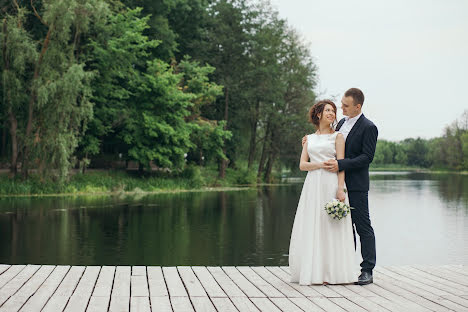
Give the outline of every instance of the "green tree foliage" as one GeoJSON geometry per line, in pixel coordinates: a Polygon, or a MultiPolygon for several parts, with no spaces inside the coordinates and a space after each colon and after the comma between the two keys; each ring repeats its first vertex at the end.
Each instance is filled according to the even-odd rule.
{"type": "MultiPolygon", "coordinates": [[[[25,20],[25,16],[28,11],[23,8],[19,8],[15,15],[6,15],[3,20],[2,30],[0,34],[0,41],[2,47],[0,51],[2,58],[1,67],[2,77],[2,118],[4,126],[3,133],[5,133],[9,130],[11,145],[10,169],[13,176],[17,173],[17,166],[19,152],[24,146],[24,135],[26,128],[26,112],[25,107],[29,99],[28,93],[24,91],[29,89],[32,78],[30,71],[33,67],[37,60],[39,55],[36,44],[31,36],[24,27],[25,20]]],[[[4,152],[5,146],[2,147],[4,152]]]]}
{"type": "Polygon", "coordinates": [[[12,147],[12,174],[16,172],[16,159],[21,155],[23,176],[27,177],[29,169],[33,166],[37,168],[41,176],[55,176],[63,180],[72,164],[73,154],[87,122],[92,116],[92,105],[89,100],[91,92],[90,83],[91,73],[86,71],[80,59],[80,38],[88,32],[90,23],[98,23],[107,7],[105,3],[99,0],[72,0],[67,2],[51,1],[42,1],[40,10],[31,5],[30,10],[21,7],[13,0],[12,14],[5,16],[2,30],[3,72],[7,72],[4,83],[4,93],[8,94],[14,81],[21,80],[21,86],[16,82],[16,88],[21,87],[21,99],[15,98],[18,109],[16,119],[18,125],[16,134],[11,127],[15,122],[10,119],[10,130],[12,146],[17,145],[17,155],[12,147]],[[8,36],[25,39],[22,44],[12,44],[8,36]],[[34,19],[23,23],[23,16],[34,13],[34,19]],[[17,27],[8,27],[12,20],[17,20],[17,27]],[[16,64],[13,73],[8,68],[9,64],[16,64]],[[33,61],[21,75],[22,67],[33,61]],[[13,50],[24,47],[25,51],[13,50]]]}
{"type": "Polygon", "coordinates": [[[442,136],[440,137],[427,140],[420,138],[413,139],[413,138],[406,139],[400,142],[391,142],[384,140],[378,140],[373,165],[387,165],[394,164],[404,166],[412,166],[426,168],[438,168],[460,170],[468,170],[468,111],[465,111],[458,120],[451,125],[445,128],[442,136]]]}
{"type": "MultiPolygon", "coordinates": [[[[151,40],[143,34],[148,27],[149,17],[140,17],[141,9],[132,9],[109,17],[110,23],[100,30],[95,41],[91,43],[92,49],[89,58],[89,66],[99,73],[94,82],[95,117],[83,142],[82,151],[86,159],[88,154],[97,154],[103,151],[103,142],[113,151],[125,154],[125,158],[138,161],[142,166],[149,167],[151,162],[160,167],[176,168],[181,166],[184,156],[191,149],[204,149],[195,143],[189,138],[200,128],[200,121],[203,117],[200,112],[201,107],[214,101],[221,92],[221,87],[211,82],[208,77],[215,69],[209,66],[200,66],[198,62],[193,62],[186,58],[178,64],[174,62],[170,64],[154,57],[152,52],[161,41],[151,40]]],[[[203,123],[204,131],[208,131],[214,141],[209,143],[212,149],[219,140],[217,136],[228,137],[230,133],[215,131],[218,127],[216,121],[203,123]]]]}

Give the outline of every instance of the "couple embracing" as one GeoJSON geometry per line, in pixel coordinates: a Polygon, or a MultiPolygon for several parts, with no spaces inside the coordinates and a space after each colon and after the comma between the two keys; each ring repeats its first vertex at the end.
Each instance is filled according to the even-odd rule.
{"type": "Polygon", "coordinates": [[[361,113],[364,102],[364,96],[361,90],[352,87],[343,95],[341,107],[345,116],[337,125],[335,130],[337,107],[331,100],[318,101],[309,111],[309,121],[315,125],[317,131],[303,138],[303,148],[300,161],[300,169],[308,172],[305,180],[297,209],[291,236],[289,255],[289,263],[292,282],[297,282],[302,285],[319,284],[340,284],[353,283],[365,285],[373,282],[372,272],[376,262],[375,236],[369,217],[368,199],[369,181],[369,166],[374,156],[378,133],[377,127],[361,113]],[[329,216],[323,207],[334,198],[352,206],[351,216],[338,220],[329,216]],[[356,239],[355,228],[360,238],[362,259],[360,276],[356,268],[355,257],[356,239]]]}

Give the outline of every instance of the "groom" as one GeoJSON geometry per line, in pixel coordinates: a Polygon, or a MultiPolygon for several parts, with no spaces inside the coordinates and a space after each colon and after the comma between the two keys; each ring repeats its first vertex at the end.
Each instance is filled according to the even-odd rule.
{"type": "MultiPolygon", "coordinates": [[[[352,221],[360,238],[361,246],[361,252],[363,260],[361,264],[361,275],[359,276],[357,284],[362,285],[373,283],[373,279],[372,272],[376,263],[376,255],[375,238],[374,233],[369,216],[368,199],[369,183],[369,166],[374,157],[378,133],[377,127],[363,115],[361,111],[364,101],[364,96],[362,91],[356,88],[352,88],[346,91],[341,101],[343,113],[346,117],[339,121],[335,130],[343,134],[345,141],[345,158],[340,160],[332,159],[325,162],[325,169],[331,172],[336,172],[345,170],[345,180],[349,198],[350,206],[354,208],[351,212],[352,221]]],[[[356,245],[356,236],[353,228],[354,241],[356,245]]]]}

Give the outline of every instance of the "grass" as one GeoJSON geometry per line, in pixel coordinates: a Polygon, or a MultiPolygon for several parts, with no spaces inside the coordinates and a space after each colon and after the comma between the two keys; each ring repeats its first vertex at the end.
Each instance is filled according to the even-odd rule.
{"type": "Polygon", "coordinates": [[[154,173],[146,173],[141,175],[136,172],[116,171],[89,171],[85,174],[77,173],[71,176],[68,182],[61,184],[51,181],[43,181],[33,173],[27,181],[20,178],[10,179],[7,174],[0,175],[0,196],[24,196],[53,195],[110,194],[123,193],[152,193],[207,190],[220,189],[218,190],[237,189],[241,186],[256,185],[256,176],[253,171],[241,169],[237,170],[227,168],[225,179],[219,179],[216,167],[202,167],[189,166],[182,172],[174,174],[160,172],[154,173]]]}
{"type": "Polygon", "coordinates": [[[386,165],[371,165],[369,169],[371,170],[369,171],[419,171],[426,171],[430,169],[414,166],[406,166],[395,164],[388,164],[386,165]]]}

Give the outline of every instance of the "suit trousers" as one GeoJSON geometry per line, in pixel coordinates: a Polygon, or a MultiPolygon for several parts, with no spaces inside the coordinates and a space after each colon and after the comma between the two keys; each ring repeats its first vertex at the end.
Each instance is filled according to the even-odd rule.
{"type": "Polygon", "coordinates": [[[368,198],[368,191],[349,191],[348,194],[350,205],[352,207],[351,214],[353,225],[353,231],[355,247],[356,247],[356,231],[360,238],[361,248],[361,253],[363,260],[361,264],[361,271],[366,271],[372,273],[376,263],[376,248],[374,231],[372,227],[369,215],[368,198]]]}

